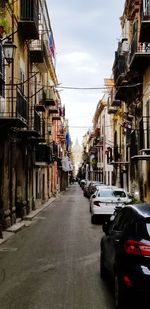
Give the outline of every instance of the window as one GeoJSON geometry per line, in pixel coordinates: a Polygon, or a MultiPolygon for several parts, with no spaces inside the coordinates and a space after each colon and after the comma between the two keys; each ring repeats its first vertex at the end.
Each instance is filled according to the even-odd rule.
{"type": "Polygon", "coordinates": [[[150,220],[138,220],[140,221],[136,222],[136,232],[139,237],[143,239],[150,240],[150,220]]]}
{"type": "Polygon", "coordinates": [[[99,194],[98,192],[98,197],[113,197],[113,191],[111,190],[105,189],[107,190],[100,190],[99,194]]]}
{"type": "Polygon", "coordinates": [[[115,190],[113,193],[114,196],[120,198],[118,197],[123,198],[127,197],[126,196],[125,192],[124,191],[120,191],[119,189],[119,191],[115,190]]]}
{"type": "Polygon", "coordinates": [[[127,209],[124,209],[120,212],[119,213],[115,219],[113,225],[112,229],[118,231],[123,231],[127,229],[127,228],[132,226],[132,230],[134,227],[134,225],[133,224],[135,219],[134,218],[133,212],[129,209],[125,208],[127,209]]]}
{"type": "Polygon", "coordinates": [[[24,72],[21,70],[20,71],[20,89],[22,93],[23,95],[24,93],[24,88],[25,76],[24,72]]]}

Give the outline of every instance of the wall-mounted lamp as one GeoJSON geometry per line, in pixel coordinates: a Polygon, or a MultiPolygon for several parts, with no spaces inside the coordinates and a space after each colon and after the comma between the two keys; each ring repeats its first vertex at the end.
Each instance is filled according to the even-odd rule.
{"type": "Polygon", "coordinates": [[[15,44],[12,42],[11,38],[9,38],[2,44],[4,57],[5,58],[8,64],[12,63],[15,56],[16,48],[17,48],[15,44]]]}

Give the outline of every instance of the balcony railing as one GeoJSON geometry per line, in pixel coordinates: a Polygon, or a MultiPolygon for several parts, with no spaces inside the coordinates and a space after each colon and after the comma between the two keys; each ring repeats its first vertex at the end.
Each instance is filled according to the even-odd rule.
{"type": "Polygon", "coordinates": [[[138,34],[139,33],[135,32],[133,39],[131,43],[130,50],[130,58],[129,62],[130,70],[134,70],[137,71],[142,72],[148,67],[150,59],[150,43],[142,43],[138,42],[138,34]]]}
{"type": "Polygon", "coordinates": [[[29,130],[33,132],[33,135],[35,130],[35,134],[40,135],[41,129],[41,120],[40,116],[34,108],[31,108],[29,111],[29,130]]]}
{"type": "Polygon", "coordinates": [[[29,39],[27,40],[33,39],[37,39],[39,38],[38,25],[39,20],[38,16],[39,12],[38,4],[38,0],[20,0],[20,19],[18,24],[18,28],[20,32],[24,39],[29,39]]]}
{"type": "Polygon", "coordinates": [[[44,44],[43,40],[33,40],[30,44],[30,58],[31,62],[38,63],[42,63],[44,60],[44,44]]]}
{"type": "Polygon", "coordinates": [[[14,86],[15,87],[5,85],[5,98],[3,98],[3,107],[0,108],[0,122],[2,125],[2,122],[5,126],[26,127],[28,123],[27,115],[28,107],[28,101],[26,96],[20,91],[18,87],[14,86]]]}
{"type": "Polygon", "coordinates": [[[49,88],[51,89],[46,89],[45,92],[45,106],[55,106],[56,102],[56,99],[55,94],[53,90],[54,89],[49,88]]]}
{"type": "Polygon", "coordinates": [[[25,96],[18,90],[17,91],[17,97],[16,108],[16,112],[17,116],[21,117],[23,121],[25,121],[26,123],[27,117],[27,100],[25,96]]]}
{"type": "Polygon", "coordinates": [[[120,86],[118,85],[122,85],[125,81],[126,82],[127,66],[127,60],[125,55],[120,55],[116,60],[113,70],[114,79],[115,85],[120,86]]]}

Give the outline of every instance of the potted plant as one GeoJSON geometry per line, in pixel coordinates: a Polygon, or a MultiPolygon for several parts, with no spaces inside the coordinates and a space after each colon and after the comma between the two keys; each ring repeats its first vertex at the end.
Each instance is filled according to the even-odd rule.
{"type": "Polygon", "coordinates": [[[0,37],[2,37],[4,32],[7,33],[9,32],[10,28],[9,24],[6,18],[5,17],[1,17],[0,15],[0,37]]]}

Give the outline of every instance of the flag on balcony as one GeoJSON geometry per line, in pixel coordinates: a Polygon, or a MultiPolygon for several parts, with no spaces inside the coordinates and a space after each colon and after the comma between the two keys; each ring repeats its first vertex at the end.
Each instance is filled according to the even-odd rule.
{"type": "Polygon", "coordinates": [[[53,58],[55,58],[55,45],[52,31],[50,31],[49,43],[50,49],[50,53],[53,58]]]}
{"type": "Polygon", "coordinates": [[[66,133],[66,150],[69,151],[70,151],[71,147],[71,138],[69,133],[66,133]]]}

